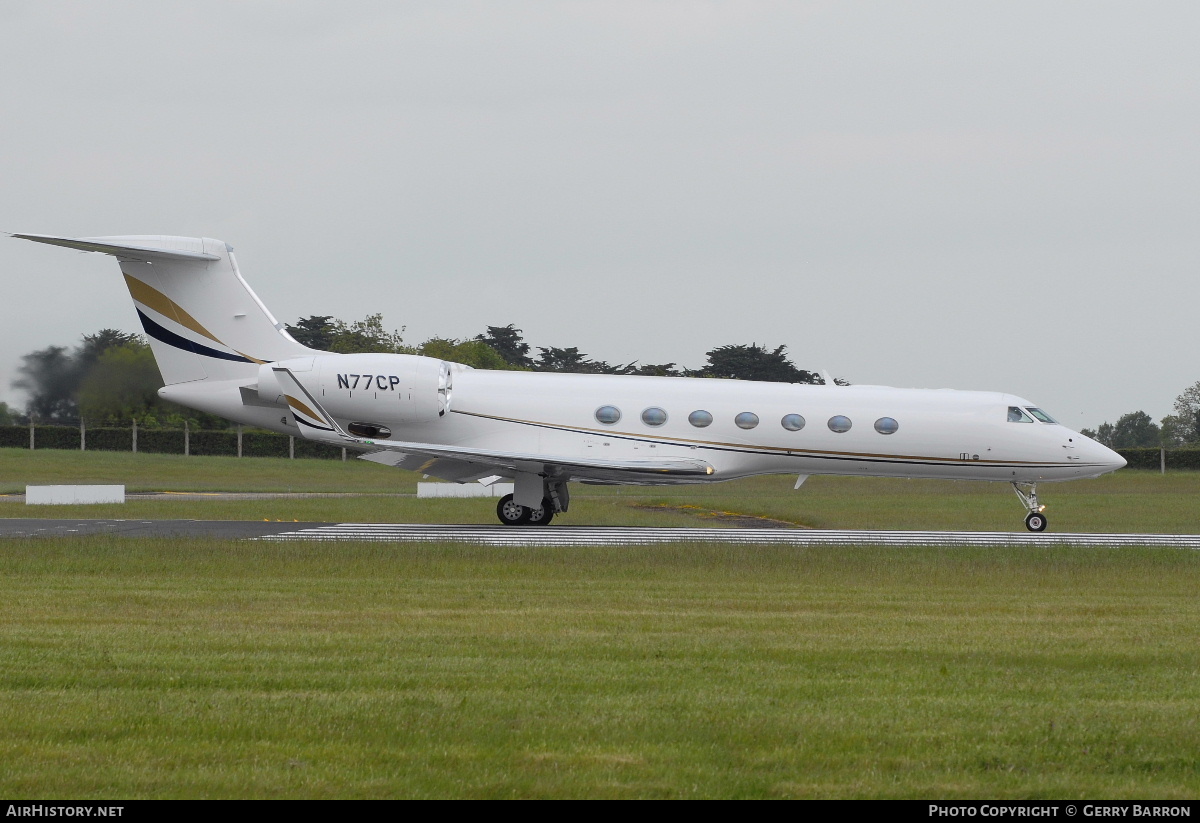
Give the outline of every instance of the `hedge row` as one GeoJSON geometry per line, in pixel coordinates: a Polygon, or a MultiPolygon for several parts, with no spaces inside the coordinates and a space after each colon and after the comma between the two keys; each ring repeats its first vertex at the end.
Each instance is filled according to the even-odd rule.
{"type": "MultiPolygon", "coordinates": [[[[1128,448],[1130,449],[1115,449],[1128,462],[1128,468],[1160,470],[1162,454],[1159,448],[1128,448]]],[[[1165,451],[1166,469],[1179,470],[1200,470],[1200,448],[1186,448],[1165,451]]]]}
{"type": "MultiPolygon", "coordinates": [[[[191,431],[188,437],[189,453],[193,455],[237,455],[237,431],[191,431]]],[[[245,431],[242,436],[242,456],[269,457],[289,457],[289,436],[277,433],[260,431],[245,431]]],[[[138,452],[184,454],[185,436],[184,430],[138,429],[138,452]]],[[[88,428],[85,433],[85,449],[101,451],[132,451],[132,430],[125,428],[88,428]]],[[[80,450],[80,431],[76,426],[35,426],[34,441],[36,449],[57,449],[80,450]]],[[[295,458],[316,458],[341,459],[343,449],[295,437],[294,450],[295,458]]],[[[0,447],[28,448],[30,435],[28,426],[0,426],[0,447]]]]}

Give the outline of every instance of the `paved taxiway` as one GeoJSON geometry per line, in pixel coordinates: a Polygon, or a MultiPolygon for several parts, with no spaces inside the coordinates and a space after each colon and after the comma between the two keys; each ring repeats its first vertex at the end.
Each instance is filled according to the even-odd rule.
{"type": "Polygon", "coordinates": [[[529,527],[525,528],[481,525],[370,524],[257,521],[162,520],[78,520],[0,519],[0,537],[72,537],[103,534],[160,538],[192,536],[233,539],[334,541],[363,540],[386,542],[451,542],[498,546],[569,546],[686,543],[818,546],[880,545],[905,546],[1149,546],[1200,549],[1200,535],[1047,533],[1009,532],[967,532],[828,530],[762,528],[637,528],[570,526],[529,527]]]}

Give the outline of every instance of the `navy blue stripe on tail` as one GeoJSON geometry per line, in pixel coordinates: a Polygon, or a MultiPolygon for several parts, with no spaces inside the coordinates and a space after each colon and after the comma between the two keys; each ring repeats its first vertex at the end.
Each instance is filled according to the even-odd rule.
{"type": "Polygon", "coordinates": [[[150,318],[138,308],[137,312],[146,333],[151,337],[173,347],[199,355],[219,359],[236,362],[253,363],[251,360],[238,354],[224,352],[196,343],[168,330],[150,318]]]}

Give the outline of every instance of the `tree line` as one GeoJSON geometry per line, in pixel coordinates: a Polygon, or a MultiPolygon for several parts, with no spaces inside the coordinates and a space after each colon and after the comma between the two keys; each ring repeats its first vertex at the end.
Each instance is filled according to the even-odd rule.
{"type": "MultiPolygon", "coordinates": [[[[486,331],[468,339],[433,337],[414,347],[403,342],[403,329],[387,330],[381,314],[373,314],[351,324],[331,316],[311,315],[285,327],[295,340],[311,348],[338,353],[364,352],[418,354],[461,363],[478,368],[581,373],[705,377],[793,383],[819,384],[825,381],[813,372],[796,367],[783,344],[772,349],[755,343],[718,346],[707,352],[704,366],[692,370],[675,364],[643,362],[613,364],[592,358],[577,347],[533,347],[523,339],[523,331],[512,324],[486,327],[486,331]]],[[[124,425],[134,418],[144,428],[180,428],[186,420],[195,428],[222,429],[231,424],[222,418],[165,402],[156,393],[163,384],[149,346],[142,335],[107,328],[85,336],[76,347],[52,346],[23,355],[13,387],[25,391],[29,399],[22,413],[0,402],[0,425],[29,422],[72,423],[82,417],[97,425],[124,425]]],[[[1199,381],[1176,397],[1172,413],[1156,423],[1145,411],[1134,411],[1082,433],[1112,448],[1200,446],[1200,385],[1199,381]]]]}
{"type": "Polygon", "coordinates": [[[1111,448],[1175,448],[1187,446],[1200,446],[1200,381],[1183,391],[1175,400],[1173,408],[1174,413],[1166,416],[1157,424],[1145,411],[1130,412],[1119,417],[1115,424],[1106,421],[1095,430],[1082,429],[1081,433],[1094,439],[1111,448]]]}
{"type": "Polygon", "coordinates": [[[536,347],[537,355],[532,357],[532,347],[524,341],[523,331],[512,324],[505,326],[488,326],[486,332],[469,339],[434,337],[415,347],[404,345],[402,338],[403,329],[390,332],[384,328],[381,315],[375,314],[351,325],[330,316],[310,316],[285,327],[298,342],[313,348],[341,353],[372,352],[419,354],[465,364],[476,368],[598,374],[626,374],[664,376],[719,377],[748,380],[818,384],[824,381],[814,373],[797,367],[789,359],[784,345],[771,349],[756,344],[719,346],[706,353],[707,363],[698,370],[682,368],[675,363],[645,363],[613,364],[592,358],[577,347],[536,347]]]}
{"type": "Polygon", "coordinates": [[[163,382],[149,346],[142,335],[104,328],[95,334],[85,334],[74,348],[53,345],[24,355],[17,370],[20,377],[10,385],[25,392],[28,398],[23,414],[0,402],[0,426],[33,421],[45,423],[72,423],[82,416],[98,425],[114,424],[127,425],[132,418],[147,428],[181,428],[185,420],[200,428],[225,428],[230,424],[222,418],[187,409],[162,400],[156,395],[163,382]]]}
{"type": "MultiPolygon", "coordinates": [[[[479,368],[556,372],[707,377],[779,382],[818,384],[824,381],[813,372],[796,367],[783,344],[772,349],[755,343],[718,346],[706,353],[706,364],[698,369],[681,368],[675,363],[643,363],[613,364],[592,358],[577,347],[531,347],[516,326],[488,326],[485,332],[468,339],[434,337],[414,347],[403,342],[403,329],[387,330],[380,313],[349,323],[330,316],[312,315],[285,327],[295,340],[311,348],[338,353],[397,353],[430,356],[479,368]]],[[[163,384],[149,345],[142,335],[107,329],[84,336],[76,347],[52,346],[23,355],[13,386],[29,396],[23,414],[0,402],[0,426],[26,422],[72,423],[82,417],[95,425],[125,425],[133,418],[143,428],[181,428],[186,420],[196,428],[219,429],[230,425],[222,418],[185,408],[160,399],[156,393],[163,384]]]]}

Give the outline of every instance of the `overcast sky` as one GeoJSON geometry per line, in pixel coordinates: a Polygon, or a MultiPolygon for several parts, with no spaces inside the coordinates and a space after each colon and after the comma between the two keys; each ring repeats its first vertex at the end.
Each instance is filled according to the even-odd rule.
{"type": "MultiPolygon", "coordinates": [[[[1200,6],[1194,2],[539,2],[0,2],[0,230],[67,235],[168,234],[217,237],[235,245],[243,274],[281,321],[322,313],[353,321],[378,311],[413,344],[432,336],[472,337],[489,325],[516,324],[533,346],[577,346],[597,359],[702,365],[712,347],[732,343],[786,344],[796,364],[861,383],[1010,391],[1028,397],[1077,429],[1141,408],[1159,419],[1200,375],[1200,6]]],[[[21,354],[107,327],[141,331],[113,259],[0,237],[0,399],[24,405],[11,383],[21,354]]]]}

